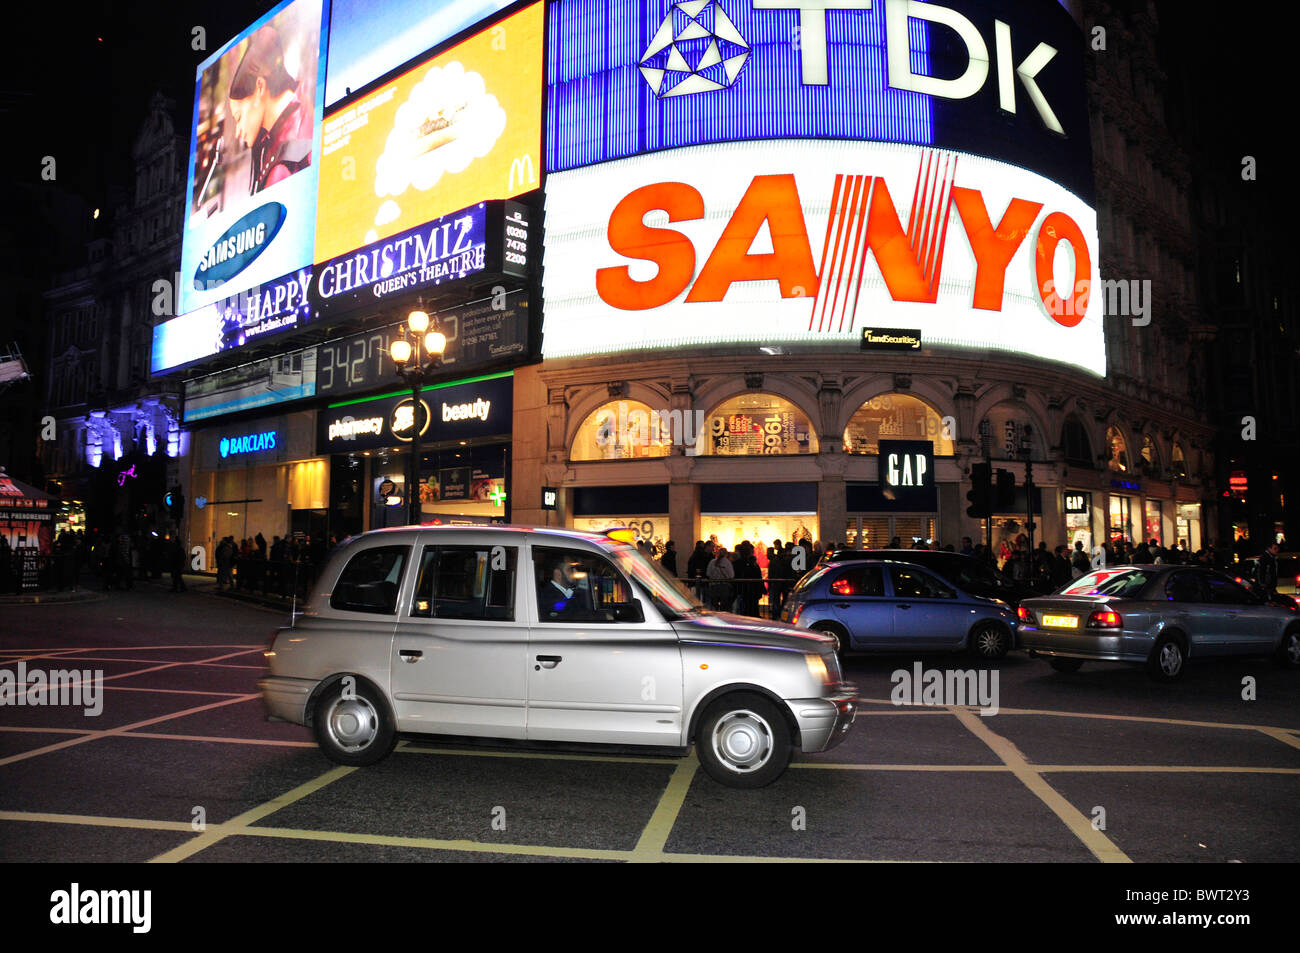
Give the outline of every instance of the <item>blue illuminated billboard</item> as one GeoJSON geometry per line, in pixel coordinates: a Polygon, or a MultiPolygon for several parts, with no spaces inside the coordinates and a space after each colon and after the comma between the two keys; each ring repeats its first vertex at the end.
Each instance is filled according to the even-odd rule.
{"type": "Polygon", "coordinates": [[[557,172],[659,150],[743,140],[844,139],[934,146],[1001,160],[1045,175],[1089,202],[1093,195],[1088,116],[1083,84],[1084,35],[1068,13],[1052,0],[948,0],[920,3],[903,0],[830,0],[817,4],[776,0],[548,0],[546,171],[557,172]]]}
{"type": "Polygon", "coordinates": [[[197,71],[183,235],[179,311],[183,315],[214,305],[239,293],[272,284],[311,264],[314,239],[325,64],[322,40],[327,31],[328,5],[324,0],[286,0],[201,63],[197,71]]]}

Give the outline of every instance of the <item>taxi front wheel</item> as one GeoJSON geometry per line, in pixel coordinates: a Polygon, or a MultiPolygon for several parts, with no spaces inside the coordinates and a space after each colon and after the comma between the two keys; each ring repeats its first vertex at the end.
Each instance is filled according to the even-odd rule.
{"type": "Polygon", "coordinates": [[[317,741],[324,754],[335,763],[352,766],[367,766],[380,761],[392,751],[396,742],[396,734],[386,706],[375,690],[355,677],[345,677],[324,690],[315,702],[313,729],[317,741]]]}
{"type": "Polygon", "coordinates": [[[729,787],[748,789],[764,787],[785,773],[792,756],[790,731],[780,711],[767,699],[755,694],[738,693],[720,699],[712,704],[703,717],[696,738],[697,754],[702,767],[712,778],[729,787]]]}

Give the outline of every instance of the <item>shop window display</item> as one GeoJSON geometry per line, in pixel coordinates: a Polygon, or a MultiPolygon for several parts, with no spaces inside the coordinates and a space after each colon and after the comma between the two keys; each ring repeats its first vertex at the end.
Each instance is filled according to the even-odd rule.
{"type": "Polygon", "coordinates": [[[883,394],[869,400],[856,411],[846,427],[843,437],[845,453],[878,454],[880,439],[893,440],[925,440],[933,442],[935,456],[951,456],[955,452],[952,428],[945,428],[943,418],[931,407],[922,400],[906,394],[883,394]]]}

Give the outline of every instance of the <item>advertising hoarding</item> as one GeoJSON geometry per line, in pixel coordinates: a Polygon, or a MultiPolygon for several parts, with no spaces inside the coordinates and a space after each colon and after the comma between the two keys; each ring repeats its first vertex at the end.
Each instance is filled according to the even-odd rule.
{"type": "Polygon", "coordinates": [[[858,139],[927,145],[1000,159],[1046,175],[1091,202],[1093,189],[1083,58],[1086,47],[1080,29],[1065,10],[1044,0],[948,0],[920,3],[903,0],[828,0],[819,4],[781,0],[551,0],[548,27],[547,171],[556,172],[648,152],[716,142],[786,138],[858,139]]]}
{"type": "Polygon", "coordinates": [[[1096,215],[1090,207],[1062,185],[1035,173],[987,158],[895,144],[802,140],[725,143],[657,153],[549,175],[546,191],[548,237],[544,264],[545,358],[723,343],[822,343],[857,349],[863,327],[901,327],[919,330],[925,346],[1022,353],[1105,374],[1102,305],[1088,294],[1099,283],[1096,215]]]}
{"type": "Polygon", "coordinates": [[[324,66],[322,37],[327,32],[328,8],[324,0],[286,0],[213,54],[198,67],[191,136],[179,303],[182,316],[231,297],[240,292],[279,280],[311,265],[315,223],[324,66]]]}
{"type": "Polygon", "coordinates": [[[427,60],[331,113],[324,121],[315,261],[324,262],[404,233],[457,210],[488,199],[512,197],[537,188],[540,180],[543,10],[538,2],[427,60]]]}
{"type": "Polygon", "coordinates": [[[329,107],[394,69],[509,6],[515,0],[447,0],[434,4],[424,0],[331,0],[331,26],[328,47],[329,70],[326,82],[325,105],[329,107]]]}
{"type": "Polygon", "coordinates": [[[303,327],[316,316],[309,299],[312,271],[309,266],[293,274],[215,301],[196,310],[154,326],[151,356],[151,374],[158,375],[252,343],[303,327]]]}
{"type": "Polygon", "coordinates": [[[187,381],[184,385],[184,422],[188,423],[261,407],[284,403],[313,396],[316,392],[317,353],[315,348],[309,348],[187,381]]]}

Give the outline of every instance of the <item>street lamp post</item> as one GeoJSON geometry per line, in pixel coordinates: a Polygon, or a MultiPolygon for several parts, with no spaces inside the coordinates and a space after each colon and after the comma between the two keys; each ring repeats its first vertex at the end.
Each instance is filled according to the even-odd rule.
{"type": "Polygon", "coordinates": [[[425,424],[421,394],[424,386],[440,368],[446,345],[446,337],[438,330],[429,330],[429,315],[422,310],[414,310],[409,314],[407,324],[402,330],[402,337],[390,344],[390,354],[396,366],[397,375],[413,389],[413,432],[411,444],[411,461],[407,487],[408,499],[408,524],[421,523],[420,478],[421,434],[425,424]],[[406,336],[409,327],[411,339],[406,336]]]}

